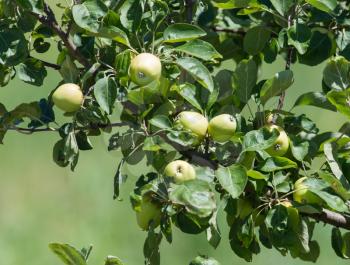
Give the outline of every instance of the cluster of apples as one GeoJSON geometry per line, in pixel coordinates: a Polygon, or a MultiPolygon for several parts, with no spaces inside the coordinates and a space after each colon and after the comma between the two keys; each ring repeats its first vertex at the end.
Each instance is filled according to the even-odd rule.
{"type": "MultiPolygon", "coordinates": [[[[183,111],[178,116],[176,122],[183,129],[189,131],[196,136],[199,144],[204,138],[208,136],[215,142],[222,143],[229,141],[235,134],[237,127],[237,121],[231,114],[221,114],[214,117],[208,122],[208,119],[200,113],[192,111],[183,111]]],[[[129,69],[129,76],[132,82],[140,86],[144,86],[156,81],[162,80],[162,67],[160,59],[155,55],[148,53],[141,53],[134,57],[131,62],[129,69]]],[[[66,83],[58,87],[52,95],[52,101],[57,107],[65,112],[77,112],[81,107],[84,100],[84,96],[80,87],[76,84],[70,83],[66,83]]],[[[160,203],[153,199],[152,194],[148,193],[143,196],[141,201],[140,208],[137,212],[137,222],[143,230],[147,230],[151,221],[157,226],[160,224],[161,214],[161,207],[160,203]]],[[[168,164],[165,168],[164,175],[171,178],[173,182],[179,184],[196,178],[196,173],[192,165],[185,161],[181,160],[176,160],[168,164]]],[[[277,130],[280,134],[272,146],[265,150],[270,156],[284,156],[287,152],[289,148],[289,139],[284,129],[279,126],[274,124],[268,118],[266,128],[270,131],[277,130]]],[[[298,179],[295,183],[295,191],[293,194],[294,200],[301,203],[321,203],[321,199],[308,190],[304,183],[306,177],[298,179]]]]}
{"type": "Polygon", "coordinates": [[[191,132],[198,137],[199,142],[203,140],[208,133],[213,140],[217,142],[224,142],[228,141],[233,137],[237,127],[237,123],[235,118],[229,114],[221,114],[213,118],[208,122],[207,118],[201,114],[196,112],[190,111],[183,111],[178,115],[177,119],[177,123],[181,125],[183,129],[191,132]]]}

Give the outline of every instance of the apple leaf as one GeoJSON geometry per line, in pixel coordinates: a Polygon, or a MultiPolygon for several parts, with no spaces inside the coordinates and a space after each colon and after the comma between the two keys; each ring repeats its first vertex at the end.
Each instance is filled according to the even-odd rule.
{"type": "Polygon", "coordinates": [[[246,170],[243,166],[236,164],[233,165],[228,167],[224,167],[220,166],[217,170],[216,172],[216,176],[219,182],[223,189],[224,189],[230,194],[232,198],[236,198],[243,192],[248,180],[248,176],[247,175],[246,170]]]}
{"type": "Polygon", "coordinates": [[[67,244],[54,243],[50,243],[52,244],[49,244],[49,248],[67,265],[87,265],[87,264],[82,253],[73,247],[67,244]]]}
{"type": "Polygon", "coordinates": [[[193,78],[197,80],[197,81],[211,92],[213,91],[214,87],[214,83],[212,79],[211,75],[208,69],[198,60],[194,58],[188,57],[181,57],[183,58],[178,58],[176,61],[177,65],[178,65],[192,75],[193,78]]]}

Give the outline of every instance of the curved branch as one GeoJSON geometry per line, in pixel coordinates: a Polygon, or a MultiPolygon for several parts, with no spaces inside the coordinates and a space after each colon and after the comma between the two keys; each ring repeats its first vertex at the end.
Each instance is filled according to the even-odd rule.
{"type": "Polygon", "coordinates": [[[68,50],[69,54],[85,67],[89,67],[90,65],[89,61],[83,56],[69,37],[66,32],[65,33],[59,25],[55,17],[54,13],[47,3],[44,3],[44,11],[46,15],[42,15],[32,12],[31,11],[31,15],[37,18],[40,22],[53,30],[59,37],[61,39],[68,50]]]}

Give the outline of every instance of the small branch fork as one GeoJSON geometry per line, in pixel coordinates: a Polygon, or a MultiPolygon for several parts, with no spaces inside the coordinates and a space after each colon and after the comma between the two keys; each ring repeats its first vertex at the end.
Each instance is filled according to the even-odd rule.
{"type": "MultiPolygon", "coordinates": [[[[55,17],[54,13],[48,4],[44,2],[44,9],[45,15],[38,14],[31,11],[31,15],[35,17],[43,24],[47,26],[53,30],[63,42],[72,58],[74,58],[81,64],[85,67],[88,68],[90,65],[89,61],[82,55],[76,46],[69,37],[69,34],[62,29],[58,23],[55,17]]],[[[50,64],[50,66],[46,63],[46,66],[52,67],[54,65],[50,64]]]]}

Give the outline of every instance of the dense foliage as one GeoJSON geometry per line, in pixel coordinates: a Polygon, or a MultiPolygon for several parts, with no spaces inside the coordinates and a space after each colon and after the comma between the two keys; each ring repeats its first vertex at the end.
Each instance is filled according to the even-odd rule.
{"type": "MultiPolygon", "coordinates": [[[[42,131],[57,132],[58,141],[53,146],[53,158],[57,165],[74,169],[78,162],[79,152],[92,149],[89,138],[111,132],[112,127],[122,127],[110,137],[109,151],[121,150],[123,155],[114,178],[114,198],[118,198],[122,184],[127,178],[123,170],[124,164],[137,165],[146,160],[149,169],[135,181],[135,188],[130,197],[141,228],[148,231],[144,246],[145,264],[160,264],[159,244],[165,240],[171,243],[174,226],[186,233],[195,234],[205,232],[209,243],[215,248],[220,243],[221,235],[216,219],[219,211],[225,211],[230,229],[229,237],[232,250],[240,257],[250,262],[261,250],[262,246],[277,249],[281,254],[315,262],[320,254],[319,244],[312,238],[315,223],[321,221],[334,226],[330,238],[336,254],[342,258],[350,258],[350,232],[345,233],[338,228],[350,229],[349,207],[350,191],[350,123],[346,123],[339,129],[330,128],[328,132],[320,133],[315,123],[305,115],[294,115],[293,109],[309,105],[350,116],[350,6],[347,1],[323,0],[120,0],[104,0],[67,1],[67,5],[59,5],[62,16],[58,17],[44,0],[0,0],[0,86],[6,86],[14,77],[34,86],[42,86],[49,67],[60,72],[62,80],[47,98],[40,99],[36,102],[24,102],[12,110],[0,103],[0,143],[9,131],[32,133],[42,131]],[[319,91],[300,95],[291,111],[284,110],[285,92],[299,76],[293,76],[293,66],[295,62],[311,66],[326,62],[319,91]],[[269,79],[261,80],[259,72],[263,64],[273,64],[279,56],[284,58],[286,66],[269,79]],[[58,126],[54,116],[63,109],[69,112],[65,114],[67,123],[58,126]],[[40,59],[47,51],[58,55],[54,62],[48,62],[40,59]],[[235,69],[222,70],[222,61],[234,60],[235,69]],[[173,168],[163,171],[171,161],[176,161],[173,168]],[[71,90],[61,90],[63,84],[68,84],[71,90]],[[78,85],[81,90],[73,88],[71,83],[78,85]]],[[[90,251],[78,251],[68,245],[52,244],[52,248],[67,265],[85,265],[90,251]]],[[[211,258],[198,257],[190,264],[219,264],[211,258]]],[[[117,258],[109,257],[105,265],[122,264],[117,258]]]]}

